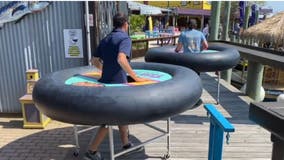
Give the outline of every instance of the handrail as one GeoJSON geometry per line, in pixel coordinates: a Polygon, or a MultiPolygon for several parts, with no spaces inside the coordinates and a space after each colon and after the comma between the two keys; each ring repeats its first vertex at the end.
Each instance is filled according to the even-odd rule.
{"type": "Polygon", "coordinates": [[[227,132],[226,139],[227,145],[229,141],[229,132],[234,132],[235,130],[234,128],[227,120],[222,114],[215,109],[214,105],[210,104],[205,104],[204,107],[207,111],[208,115],[210,115],[210,124],[209,143],[208,156],[208,160],[222,160],[223,145],[224,137],[224,132],[227,132]]]}
{"type": "Polygon", "coordinates": [[[214,106],[215,105],[209,104],[205,104],[204,107],[207,111],[210,116],[211,114],[211,117],[209,117],[215,121],[218,125],[219,126],[223,129],[224,132],[234,132],[234,128],[226,118],[219,112],[218,112],[214,106]]]}
{"type": "Polygon", "coordinates": [[[274,50],[267,48],[260,47],[249,45],[244,44],[240,43],[233,42],[220,40],[215,40],[217,41],[208,41],[213,43],[215,42],[219,43],[218,42],[232,45],[236,45],[237,46],[246,48],[255,50],[263,52],[268,52],[272,54],[283,56],[284,56],[284,52],[278,51],[279,50],[274,50]]]}
{"type": "Polygon", "coordinates": [[[132,40],[132,43],[145,42],[158,40],[162,40],[171,38],[174,39],[179,37],[179,35],[175,35],[171,36],[167,36],[161,37],[150,38],[140,39],[132,40]]]}
{"type": "Polygon", "coordinates": [[[225,47],[231,47],[235,48],[240,52],[241,56],[242,57],[251,61],[257,62],[263,64],[263,65],[267,65],[277,67],[284,69],[284,53],[282,52],[277,51],[264,48],[257,47],[235,43],[224,41],[214,41],[210,42],[209,45],[210,47],[210,43],[213,44],[219,44],[225,47]]]}

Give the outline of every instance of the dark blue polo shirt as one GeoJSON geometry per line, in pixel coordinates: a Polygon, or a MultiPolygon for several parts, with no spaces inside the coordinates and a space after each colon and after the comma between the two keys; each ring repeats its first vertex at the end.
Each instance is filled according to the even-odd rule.
{"type": "Polygon", "coordinates": [[[98,81],[105,83],[126,83],[127,81],[127,77],[126,73],[121,67],[117,61],[118,53],[121,52],[125,53],[128,58],[129,59],[130,59],[131,53],[131,40],[127,33],[123,31],[120,29],[115,29],[101,41],[96,51],[93,55],[94,57],[98,57],[103,60],[103,64],[102,75],[101,79],[98,81]]]}

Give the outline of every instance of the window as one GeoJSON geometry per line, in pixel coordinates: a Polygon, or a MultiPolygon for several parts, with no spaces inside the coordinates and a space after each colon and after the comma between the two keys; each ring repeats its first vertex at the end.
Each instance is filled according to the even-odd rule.
{"type": "Polygon", "coordinates": [[[200,5],[200,1],[194,1],[193,4],[196,5],[200,5]]]}
{"type": "Polygon", "coordinates": [[[187,1],[181,1],[181,6],[186,6],[187,5],[187,1]]]}

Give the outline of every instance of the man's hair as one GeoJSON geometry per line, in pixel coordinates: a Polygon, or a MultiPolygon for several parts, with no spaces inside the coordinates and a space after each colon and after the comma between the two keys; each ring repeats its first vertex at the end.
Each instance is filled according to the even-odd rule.
{"type": "Polygon", "coordinates": [[[189,29],[196,29],[197,27],[197,23],[196,19],[190,19],[189,22],[188,27],[189,25],[189,29]]]}
{"type": "Polygon", "coordinates": [[[128,20],[127,16],[126,16],[122,13],[117,13],[113,18],[113,24],[114,28],[121,28],[125,22],[129,21],[128,20]]]}

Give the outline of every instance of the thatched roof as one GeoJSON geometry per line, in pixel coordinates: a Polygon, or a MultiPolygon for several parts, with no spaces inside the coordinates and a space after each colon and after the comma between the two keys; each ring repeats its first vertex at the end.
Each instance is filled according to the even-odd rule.
{"type": "Polygon", "coordinates": [[[284,43],[284,12],[281,12],[277,14],[249,28],[245,30],[242,34],[243,37],[248,38],[254,38],[261,41],[268,42],[272,42],[276,44],[280,44],[283,45],[284,43]]]}

